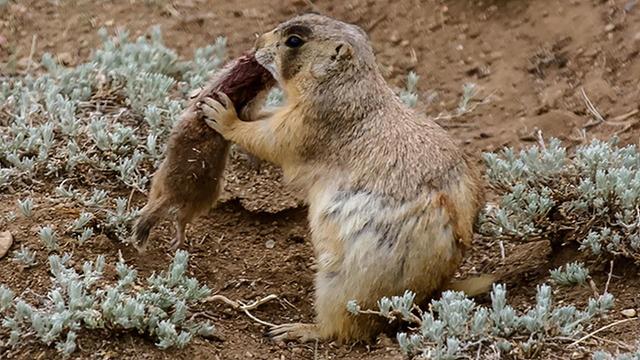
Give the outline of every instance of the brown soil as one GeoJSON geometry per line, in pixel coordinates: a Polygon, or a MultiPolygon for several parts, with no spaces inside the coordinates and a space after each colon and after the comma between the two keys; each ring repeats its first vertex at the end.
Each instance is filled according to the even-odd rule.
{"type": "MultiPolygon", "coordinates": [[[[586,128],[586,139],[618,134],[624,143],[639,143],[640,115],[592,126],[580,89],[584,91],[606,119],[613,119],[639,108],[640,90],[640,4],[626,0],[540,0],[532,1],[404,0],[389,2],[366,0],[335,1],[321,0],[312,3],[319,10],[367,29],[389,82],[400,87],[408,70],[415,70],[420,76],[420,109],[431,114],[455,111],[464,82],[475,82],[481,87],[480,98],[490,97],[469,114],[439,121],[473,154],[496,150],[505,145],[522,146],[533,142],[538,129],[573,146],[586,140],[579,131],[586,128]],[[426,104],[432,90],[439,94],[435,101],[426,104]]],[[[268,166],[257,170],[236,155],[224,201],[189,228],[190,271],[213,290],[232,299],[252,300],[276,293],[282,300],[263,305],[253,313],[268,322],[313,321],[311,253],[306,226],[306,209],[294,198],[292,190],[282,187],[278,170],[268,166]],[[255,181],[257,171],[265,181],[255,181]],[[272,239],[274,248],[265,244],[272,239]]],[[[299,0],[228,1],[198,0],[157,1],[157,6],[141,0],[119,1],[45,1],[27,0],[12,2],[0,11],[0,65],[0,72],[24,69],[34,42],[34,59],[49,51],[69,66],[83,61],[98,44],[97,28],[127,27],[133,37],[144,34],[151,25],[161,24],[166,44],[185,58],[220,35],[227,35],[231,56],[237,56],[253,43],[254,33],[265,31],[293,14],[309,10],[311,2],[299,0]]],[[[332,343],[275,345],[263,337],[264,327],[222,304],[208,304],[201,309],[211,314],[221,337],[211,340],[198,339],[183,350],[159,351],[151,340],[129,334],[97,333],[80,335],[78,358],[149,359],[173,358],[188,359],[400,359],[400,353],[392,340],[384,338],[372,346],[340,346],[332,343]]],[[[551,249],[544,243],[508,247],[503,261],[497,243],[479,242],[460,273],[512,270],[508,283],[511,300],[522,307],[534,299],[535,285],[548,280],[548,270],[580,256],[572,249],[551,249]]],[[[166,221],[151,236],[158,245],[144,257],[100,234],[90,245],[75,249],[75,259],[91,259],[103,253],[112,264],[121,248],[126,259],[145,275],[166,267],[172,256],[167,249],[174,230],[166,221]]],[[[26,243],[39,250],[37,230],[41,223],[60,225],[77,217],[78,210],[68,204],[56,204],[46,197],[32,194],[37,205],[34,219],[18,219],[5,227],[16,236],[12,250],[26,243]]],[[[608,290],[616,296],[616,309],[604,324],[621,318],[620,309],[639,308],[640,278],[637,266],[617,260],[608,290]]],[[[42,293],[50,284],[46,263],[21,273],[6,258],[0,261],[0,280],[19,292],[27,288],[42,293]]],[[[637,321],[603,331],[584,345],[615,350],[620,343],[633,344],[640,336],[640,325],[637,321]]],[[[57,357],[54,350],[34,345],[17,353],[6,353],[1,357],[27,359],[57,357]]],[[[583,305],[592,291],[587,287],[556,292],[556,300],[583,305]]],[[[602,261],[591,266],[597,288],[603,290],[610,266],[602,261]]],[[[5,215],[24,194],[0,194],[0,215],[5,215]]],[[[544,358],[590,358],[584,351],[562,353],[552,348],[544,358]]],[[[137,205],[144,204],[144,197],[135,197],[137,205]]]]}

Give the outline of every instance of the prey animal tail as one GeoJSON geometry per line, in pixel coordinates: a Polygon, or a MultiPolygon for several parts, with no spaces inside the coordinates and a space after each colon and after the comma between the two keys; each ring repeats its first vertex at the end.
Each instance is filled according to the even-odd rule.
{"type": "Polygon", "coordinates": [[[167,214],[170,205],[166,203],[165,199],[161,197],[157,199],[151,199],[141,211],[140,215],[134,224],[133,233],[133,239],[132,244],[140,253],[145,251],[151,229],[167,214]]]}

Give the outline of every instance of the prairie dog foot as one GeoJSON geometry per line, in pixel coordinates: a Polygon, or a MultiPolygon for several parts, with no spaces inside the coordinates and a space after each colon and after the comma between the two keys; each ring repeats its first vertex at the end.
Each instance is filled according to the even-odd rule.
{"type": "Polygon", "coordinates": [[[290,340],[297,341],[302,343],[320,339],[318,328],[316,324],[294,323],[289,323],[272,327],[268,332],[267,335],[274,340],[279,341],[283,341],[290,340]]]}

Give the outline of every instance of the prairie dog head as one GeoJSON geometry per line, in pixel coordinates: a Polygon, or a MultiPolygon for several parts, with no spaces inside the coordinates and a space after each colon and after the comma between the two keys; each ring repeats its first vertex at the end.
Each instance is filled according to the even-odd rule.
{"type": "Polygon", "coordinates": [[[365,32],[356,25],[348,24],[325,16],[314,14],[305,14],[291,19],[259,37],[256,46],[256,59],[263,66],[269,70],[285,91],[291,92],[293,84],[296,91],[304,91],[304,86],[313,86],[319,82],[339,76],[346,79],[362,71],[370,72],[375,66],[375,57],[365,32]]]}

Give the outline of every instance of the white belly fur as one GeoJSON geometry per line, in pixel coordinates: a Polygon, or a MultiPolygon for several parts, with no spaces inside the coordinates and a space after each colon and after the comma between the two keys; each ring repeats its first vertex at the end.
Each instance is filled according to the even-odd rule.
{"type": "Polygon", "coordinates": [[[434,201],[436,193],[428,193],[408,202],[396,203],[377,195],[364,192],[344,192],[327,181],[317,183],[309,190],[309,218],[318,270],[316,278],[316,291],[325,297],[318,306],[329,306],[328,302],[332,302],[334,307],[346,306],[346,302],[353,299],[366,306],[373,306],[381,296],[401,295],[406,288],[416,292],[418,299],[425,297],[441,285],[443,278],[451,275],[454,258],[459,258],[449,213],[434,201]]]}

